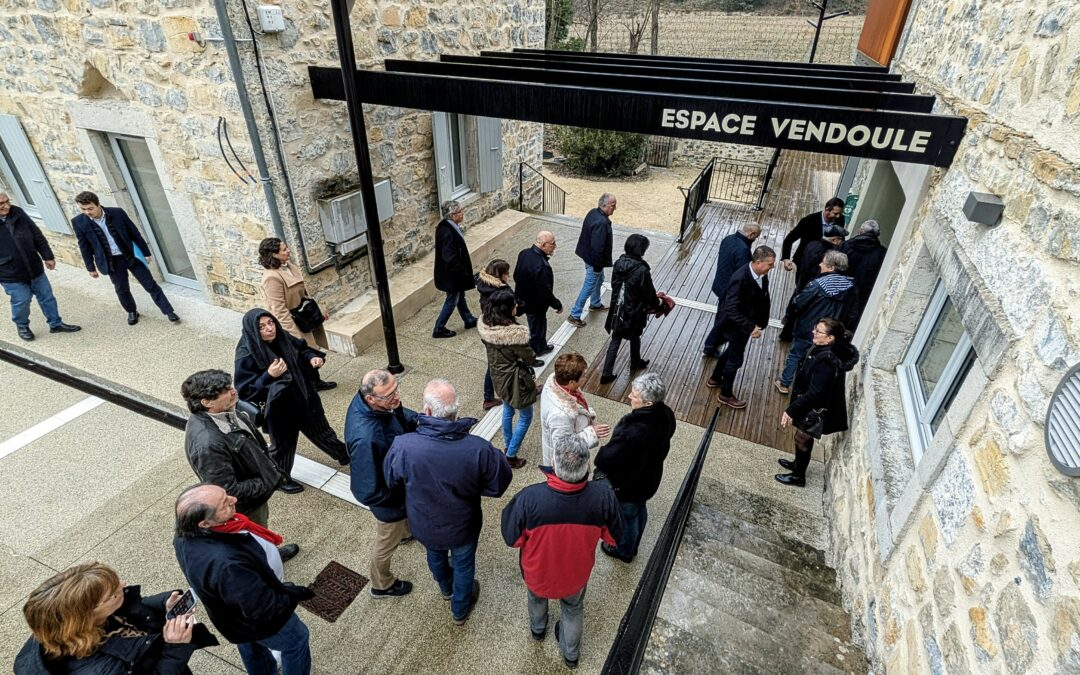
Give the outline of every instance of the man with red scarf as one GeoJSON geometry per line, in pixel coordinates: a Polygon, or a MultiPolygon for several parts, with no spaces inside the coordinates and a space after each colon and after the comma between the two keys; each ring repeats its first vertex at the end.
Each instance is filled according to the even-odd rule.
{"type": "Polygon", "coordinates": [[[281,675],[307,675],[312,671],[308,629],[294,611],[298,602],[315,596],[309,588],[285,582],[281,558],[277,548],[283,542],[280,535],[236,512],[236,500],[217,485],[201,484],[185,489],[176,500],[176,531],[173,543],[179,565],[192,589],[218,632],[237,647],[247,672],[251,674],[276,673],[277,669],[271,650],[281,652],[281,675]]]}
{"type": "Polygon", "coordinates": [[[511,501],[502,512],[502,534],[508,546],[520,548],[520,566],[527,589],[530,630],[534,640],[542,641],[547,633],[549,599],[558,599],[560,603],[560,618],[555,625],[555,636],[567,667],[577,667],[583,623],[583,597],[594,564],[598,540],[613,547],[622,530],[619,504],[611,488],[604,482],[588,481],[589,450],[567,435],[555,439],[552,456],[555,471],[546,474],[546,482],[526,486],[511,501]]]}

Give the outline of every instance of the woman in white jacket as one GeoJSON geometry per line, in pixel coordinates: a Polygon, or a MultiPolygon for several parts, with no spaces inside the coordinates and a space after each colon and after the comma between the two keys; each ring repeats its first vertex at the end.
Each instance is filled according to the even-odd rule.
{"type": "Polygon", "coordinates": [[[547,380],[541,394],[542,467],[552,467],[553,454],[557,439],[564,436],[571,437],[576,445],[587,450],[597,447],[600,439],[605,438],[610,434],[610,425],[594,423],[596,416],[579,389],[579,384],[587,366],[585,359],[578,353],[570,352],[559,356],[554,363],[554,372],[547,380]]]}

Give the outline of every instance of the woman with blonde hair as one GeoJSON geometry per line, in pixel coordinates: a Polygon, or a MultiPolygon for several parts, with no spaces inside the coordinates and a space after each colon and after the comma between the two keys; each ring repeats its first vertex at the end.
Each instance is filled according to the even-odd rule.
{"type": "Polygon", "coordinates": [[[14,671],[22,675],[51,675],[77,672],[83,675],[110,675],[124,673],[175,675],[191,674],[187,664],[195,650],[219,644],[205,626],[196,623],[191,612],[166,620],[166,613],[182,598],[179,590],[141,598],[139,586],[125,586],[111,567],[97,562],[77,564],[51,577],[32,592],[22,610],[32,633],[15,660],[14,671]]]}

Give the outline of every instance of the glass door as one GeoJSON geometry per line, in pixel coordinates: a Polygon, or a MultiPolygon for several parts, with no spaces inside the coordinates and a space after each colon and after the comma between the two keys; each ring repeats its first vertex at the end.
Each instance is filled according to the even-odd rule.
{"type": "Polygon", "coordinates": [[[166,280],[175,283],[194,288],[199,287],[192,264],[172,213],[148,146],[144,138],[109,135],[110,144],[145,231],[154,256],[166,280]]]}

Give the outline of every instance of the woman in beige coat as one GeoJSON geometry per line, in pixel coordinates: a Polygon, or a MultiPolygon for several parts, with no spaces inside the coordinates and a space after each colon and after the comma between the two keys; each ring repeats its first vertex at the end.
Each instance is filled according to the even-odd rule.
{"type": "MultiPolygon", "coordinates": [[[[307,295],[304,279],[299,268],[290,261],[290,250],[286,243],[278,238],[272,237],[262,240],[259,246],[259,262],[264,268],[261,284],[264,296],[266,309],[273,315],[287,332],[298,338],[305,340],[308,346],[314,349],[325,349],[328,345],[324,329],[321,325],[306,333],[299,330],[289,310],[298,307],[307,295]]],[[[326,390],[335,388],[337,383],[319,380],[315,383],[318,390],[326,390]]],[[[328,315],[324,314],[324,319],[329,319],[328,315]]]]}

